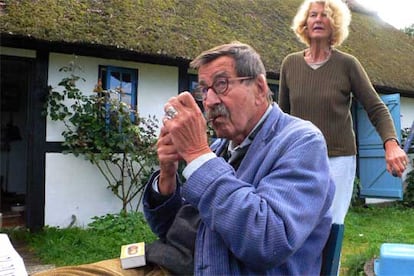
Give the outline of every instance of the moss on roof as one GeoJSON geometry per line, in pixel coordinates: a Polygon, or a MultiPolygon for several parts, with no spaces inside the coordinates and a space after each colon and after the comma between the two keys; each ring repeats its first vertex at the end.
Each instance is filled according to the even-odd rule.
{"type": "MultiPolygon", "coordinates": [[[[62,42],[95,44],[131,50],[144,54],[165,55],[174,58],[192,59],[202,51],[218,44],[237,40],[251,44],[260,52],[269,72],[278,73],[282,59],[290,52],[303,49],[304,45],[299,42],[290,28],[291,22],[302,0],[165,0],[3,0],[4,4],[0,19],[0,33],[28,36],[41,40],[62,42]]],[[[355,55],[365,67],[374,84],[406,91],[414,92],[414,40],[402,32],[383,22],[374,15],[354,13],[349,37],[340,49],[355,55]]]]}

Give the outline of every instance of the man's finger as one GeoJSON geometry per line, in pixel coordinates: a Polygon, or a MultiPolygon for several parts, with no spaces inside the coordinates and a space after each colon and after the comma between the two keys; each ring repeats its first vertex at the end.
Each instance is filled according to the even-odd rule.
{"type": "Polygon", "coordinates": [[[187,91],[179,94],[177,98],[180,103],[185,107],[192,108],[198,108],[198,106],[192,95],[188,92],[187,91]]]}

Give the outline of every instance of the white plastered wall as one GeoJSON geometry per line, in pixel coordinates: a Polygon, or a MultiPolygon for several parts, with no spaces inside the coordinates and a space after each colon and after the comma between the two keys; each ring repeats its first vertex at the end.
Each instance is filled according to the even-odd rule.
{"type": "Polygon", "coordinates": [[[401,97],[400,114],[401,112],[401,127],[403,128],[407,128],[411,127],[412,123],[414,120],[414,98],[401,97]]]}
{"type": "MultiPolygon", "coordinates": [[[[402,97],[401,100],[400,110],[401,116],[401,125],[402,129],[411,128],[412,125],[414,121],[414,98],[410,98],[402,97]]],[[[409,154],[410,163],[402,178],[404,181],[407,173],[411,171],[414,167],[414,153],[410,153],[412,154],[409,154]]]]}
{"type": "MultiPolygon", "coordinates": [[[[114,196],[110,190],[106,189],[107,184],[98,169],[82,157],[75,157],[70,154],[65,155],[60,153],[46,153],[45,208],[45,225],[67,227],[72,221],[74,215],[76,219],[76,225],[85,226],[90,222],[92,217],[119,212],[122,206],[121,201],[114,196]]],[[[76,86],[86,94],[92,92],[97,82],[99,65],[109,65],[130,68],[138,69],[138,110],[141,116],[156,115],[160,125],[163,114],[163,104],[171,97],[178,94],[178,68],[170,66],[165,66],[79,56],[75,60],[84,69],[75,73],[84,78],[85,82],[79,81],[76,86]]],[[[49,61],[49,78],[48,83],[57,90],[61,89],[56,86],[68,73],[58,72],[60,68],[76,58],[72,55],[51,53],[49,61]]],[[[64,128],[63,123],[47,120],[47,142],[63,141],[61,133],[64,128]]]]}

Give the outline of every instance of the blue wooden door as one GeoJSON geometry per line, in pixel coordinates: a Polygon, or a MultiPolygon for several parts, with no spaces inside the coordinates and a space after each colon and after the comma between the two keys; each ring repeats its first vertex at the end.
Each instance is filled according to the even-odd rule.
{"type": "MultiPolygon", "coordinates": [[[[386,171],[385,154],[382,141],[371,123],[362,105],[357,104],[357,119],[358,153],[359,177],[361,186],[360,195],[362,197],[389,198],[394,199],[402,199],[403,195],[402,184],[402,178],[394,177],[386,171]]],[[[392,94],[390,95],[385,95],[381,97],[391,113],[399,140],[401,140],[400,107],[400,98],[399,94],[392,94]]]]}

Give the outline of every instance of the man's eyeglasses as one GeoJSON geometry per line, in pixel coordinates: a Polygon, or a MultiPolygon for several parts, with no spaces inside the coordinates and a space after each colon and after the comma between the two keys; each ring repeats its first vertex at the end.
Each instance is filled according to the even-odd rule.
{"type": "Polygon", "coordinates": [[[210,86],[203,86],[201,85],[197,87],[198,92],[199,90],[198,96],[200,93],[202,98],[200,99],[200,96],[196,97],[196,100],[200,100],[205,100],[207,96],[208,90],[211,89],[218,95],[223,95],[227,92],[228,88],[230,82],[247,80],[255,78],[250,76],[245,76],[247,77],[236,77],[234,78],[220,77],[214,80],[213,84],[210,86]]]}

